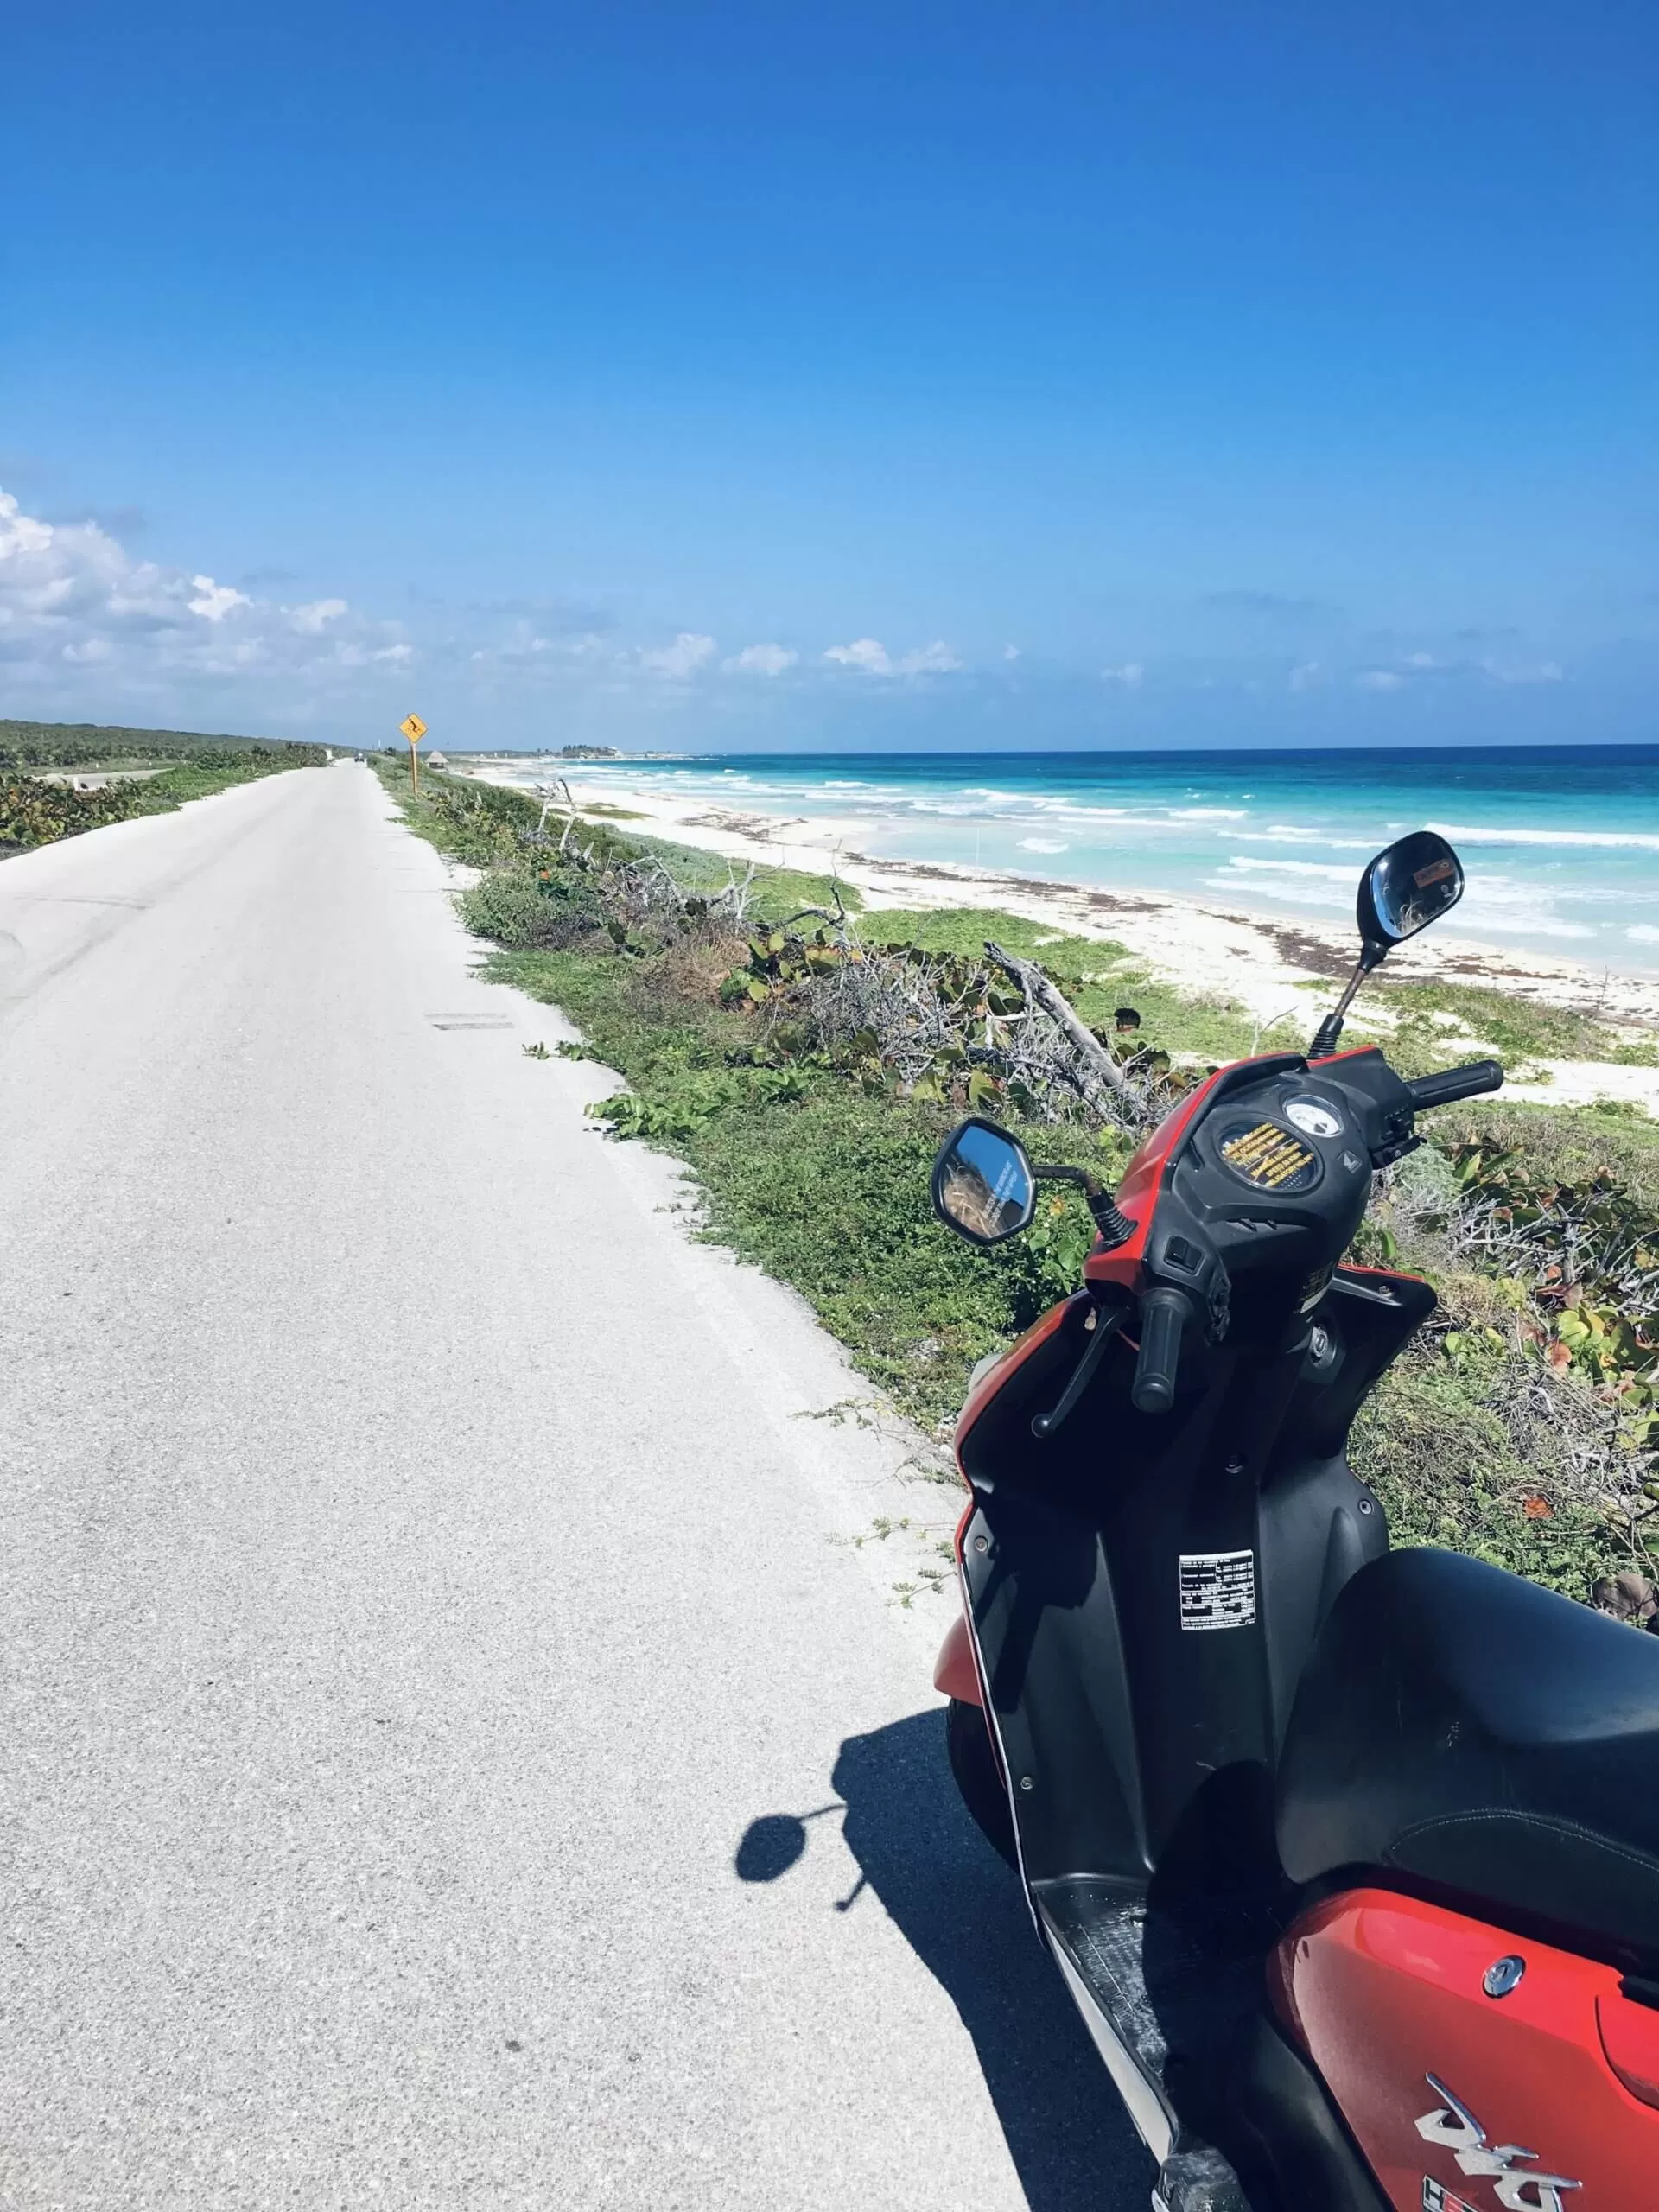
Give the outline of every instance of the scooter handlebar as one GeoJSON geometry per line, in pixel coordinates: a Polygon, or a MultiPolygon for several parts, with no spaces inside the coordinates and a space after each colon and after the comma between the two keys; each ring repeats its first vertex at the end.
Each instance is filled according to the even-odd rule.
{"type": "Polygon", "coordinates": [[[1498,1090],[1504,1081],[1502,1064],[1490,1058],[1407,1082],[1406,1086],[1416,1111],[1443,1106],[1477,1095],[1498,1090]]]}
{"type": "Polygon", "coordinates": [[[1136,1410],[1147,1414],[1165,1414],[1173,1406],[1182,1335],[1189,1303],[1184,1292],[1173,1287],[1156,1287],[1141,1300],[1139,1319],[1140,1347],[1130,1396],[1136,1410]]]}

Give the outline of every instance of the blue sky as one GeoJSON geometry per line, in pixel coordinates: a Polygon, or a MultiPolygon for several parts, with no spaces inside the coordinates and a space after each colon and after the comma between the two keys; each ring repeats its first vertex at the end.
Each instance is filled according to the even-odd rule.
{"type": "Polygon", "coordinates": [[[8,29],[5,226],[0,340],[0,711],[373,738],[414,705],[454,744],[603,741],[667,747],[1649,740],[1659,653],[1654,437],[1659,37],[1648,6],[1160,0],[1129,5],[550,6],[121,7],[64,3],[8,29]]]}

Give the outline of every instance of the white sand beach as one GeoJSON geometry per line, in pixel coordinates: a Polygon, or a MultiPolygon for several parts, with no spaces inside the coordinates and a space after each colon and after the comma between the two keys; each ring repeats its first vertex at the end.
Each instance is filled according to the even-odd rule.
{"type": "MultiPolygon", "coordinates": [[[[856,850],[858,822],[824,814],[779,817],[716,806],[645,779],[583,778],[580,765],[549,764],[548,773],[563,777],[579,810],[641,836],[654,836],[722,855],[740,868],[749,861],[836,875],[859,891],[868,910],[981,907],[1013,912],[1055,931],[1120,944],[1136,966],[1187,992],[1236,1001],[1264,1023],[1319,1003],[1306,984],[1345,979],[1356,952],[1354,935],[1325,924],[1208,906],[1175,895],[1051,881],[1021,874],[870,856],[856,850]]],[[[1391,954],[1389,972],[1408,979],[1478,986],[1593,1014],[1635,1046],[1659,1042],[1659,979],[1616,974],[1567,959],[1486,944],[1443,926],[1391,954]]],[[[1608,1098],[1637,1102],[1659,1115],[1659,1069],[1596,1061],[1534,1060],[1548,1082],[1511,1084],[1508,1095],[1567,1105],[1608,1098]]],[[[453,766],[480,778],[525,789],[528,766],[523,756],[474,757],[453,766]]]]}

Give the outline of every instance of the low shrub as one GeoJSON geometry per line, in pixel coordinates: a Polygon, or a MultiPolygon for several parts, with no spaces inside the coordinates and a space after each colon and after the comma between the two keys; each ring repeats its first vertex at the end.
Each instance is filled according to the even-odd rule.
{"type": "Polygon", "coordinates": [[[457,898],[458,910],[469,931],[513,950],[556,949],[574,945],[604,931],[605,916],[592,887],[568,873],[535,872],[526,868],[493,868],[457,898]]]}
{"type": "Polygon", "coordinates": [[[27,849],[151,810],[142,803],[142,785],[126,783],[82,791],[64,785],[12,777],[0,782],[0,844],[27,849]]]}

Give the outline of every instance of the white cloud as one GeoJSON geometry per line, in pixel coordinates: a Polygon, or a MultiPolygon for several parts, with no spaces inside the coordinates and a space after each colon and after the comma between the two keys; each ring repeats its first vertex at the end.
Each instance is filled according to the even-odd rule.
{"type": "Polygon", "coordinates": [[[186,602],[191,613],[217,625],[234,609],[251,606],[252,602],[249,597],[231,587],[219,585],[208,575],[195,575],[191,581],[196,594],[186,602]]]}
{"type": "Polygon", "coordinates": [[[781,674],[796,664],[799,656],[797,652],[775,643],[760,643],[746,647],[723,663],[726,670],[774,677],[781,674]]]}
{"type": "Polygon", "coordinates": [[[1021,657],[1021,650],[1016,645],[1010,643],[1004,645],[1002,657],[1005,661],[1013,662],[1021,657]]]}
{"type": "Polygon", "coordinates": [[[1288,687],[1292,691],[1302,691],[1313,688],[1321,679],[1320,664],[1316,661],[1310,661],[1294,665],[1289,672],[1288,687]]]}
{"type": "Polygon", "coordinates": [[[1486,659],[1480,664],[1482,672],[1492,681],[1502,684],[1522,684],[1556,683],[1563,680],[1565,672],[1560,664],[1552,661],[1528,664],[1501,663],[1486,659]]]}
{"type": "Polygon", "coordinates": [[[537,632],[531,622],[519,619],[499,641],[471,649],[467,658],[480,668],[522,672],[557,671],[582,664],[619,664],[626,657],[613,641],[594,632],[550,638],[537,632]]]}
{"type": "Polygon", "coordinates": [[[321,635],[327,625],[348,613],[348,603],[342,599],[330,598],[299,606],[286,611],[292,628],[302,634],[321,635]]]}
{"type": "Polygon", "coordinates": [[[1102,670],[1101,676],[1103,681],[1119,683],[1129,689],[1138,688],[1142,683],[1144,673],[1143,665],[1137,662],[1127,662],[1117,667],[1109,667],[1102,670]]]}
{"type": "Polygon", "coordinates": [[[641,654],[641,664],[671,677],[684,678],[708,664],[714,658],[717,646],[713,637],[681,632],[671,645],[641,654]]]}
{"type": "Polygon", "coordinates": [[[827,649],[823,658],[871,675],[889,676],[895,672],[894,664],[885,646],[878,640],[867,638],[827,649]]]}
{"type": "Polygon", "coordinates": [[[950,647],[941,640],[936,640],[927,645],[904,656],[897,664],[900,674],[947,672],[958,671],[964,665],[950,647]]]}
{"type": "Polygon", "coordinates": [[[1553,660],[1529,662],[1489,658],[1474,660],[1451,658],[1421,649],[1402,656],[1396,668],[1370,668],[1354,677],[1357,687],[1379,693],[1400,690],[1412,677],[1433,676],[1448,683],[1479,679],[1499,684],[1532,684],[1557,683],[1565,679],[1562,665],[1553,660]]]}
{"type": "Polygon", "coordinates": [[[961,660],[945,642],[939,639],[895,659],[880,641],[867,638],[827,649],[823,658],[868,675],[882,677],[956,671],[963,667],[961,660]]]}
{"type": "Polygon", "coordinates": [[[0,656],[19,683],[33,674],[46,699],[59,694],[70,704],[77,695],[63,689],[66,669],[99,669],[120,688],[194,678],[220,679],[261,674],[326,677],[334,671],[371,666],[385,653],[389,668],[413,656],[413,647],[400,645],[398,626],[353,617],[342,600],[289,610],[256,599],[201,572],[187,573],[136,559],[100,524],[89,520],[57,525],[22,512],[16,497],[0,490],[0,656]]]}
{"type": "MultiPolygon", "coordinates": [[[[60,530],[22,512],[16,498],[0,491],[0,558],[22,562],[27,556],[48,551],[60,530]]],[[[103,534],[95,524],[85,524],[74,527],[83,533],[95,533],[100,539],[103,534]]]]}

